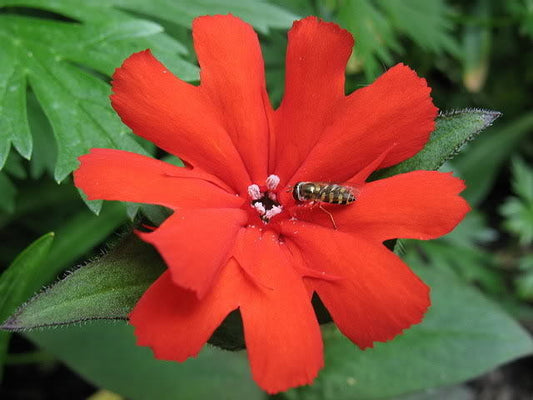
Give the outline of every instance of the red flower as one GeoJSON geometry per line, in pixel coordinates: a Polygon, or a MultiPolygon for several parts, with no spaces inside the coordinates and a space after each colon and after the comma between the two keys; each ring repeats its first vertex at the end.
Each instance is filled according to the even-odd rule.
{"type": "Polygon", "coordinates": [[[92,199],[118,200],[164,205],[176,212],[152,233],[139,233],[142,239],[156,246],[169,268],[146,292],[130,315],[140,345],[150,346],[158,359],[182,361],[196,355],[228,313],[238,308],[242,317],[248,354],[254,379],[270,394],[313,381],[323,364],[321,333],[310,300],[316,291],[340,330],[361,348],[371,347],[375,341],[388,341],[410,326],[420,322],[430,303],[428,287],[395,255],[384,247],[382,241],[393,238],[431,239],[451,231],[470,208],[458,194],[464,187],[463,182],[443,172],[417,171],[365,184],[366,178],[376,169],[394,165],[416,154],[428,140],[437,113],[425,81],[404,64],[395,65],[372,84],[345,97],[344,90],[344,69],[354,43],[351,35],[334,24],[310,17],[294,23],[288,38],[285,93],[279,109],[272,110],[266,91],[262,56],[257,36],[249,25],[230,15],[197,18],[193,24],[193,38],[201,70],[201,86],[193,86],[175,77],[148,51],[132,54],[113,76],[112,106],[133,132],[185,161],[190,168],[181,168],[147,157],[119,150],[95,149],[80,158],[81,166],[75,173],[75,183],[92,199]],[[356,201],[348,205],[323,204],[319,207],[295,200],[289,190],[299,181],[342,183],[356,187],[356,201]]]}

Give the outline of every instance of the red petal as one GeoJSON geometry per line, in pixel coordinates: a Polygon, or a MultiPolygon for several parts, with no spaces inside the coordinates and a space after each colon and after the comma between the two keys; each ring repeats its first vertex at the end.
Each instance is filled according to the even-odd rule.
{"type": "MultiPolygon", "coordinates": [[[[442,236],[453,230],[470,209],[466,201],[458,195],[465,187],[463,181],[454,177],[449,173],[444,173],[433,171],[415,171],[368,183],[360,188],[356,201],[348,206],[341,206],[328,209],[332,213],[339,229],[348,232],[361,232],[367,239],[381,242],[388,239],[399,238],[430,239],[442,236]]],[[[329,227],[331,223],[328,214],[314,211],[308,214],[307,220],[329,227]]]]}
{"type": "Polygon", "coordinates": [[[221,178],[234,189],[244,193],[250,184],[250,178],[234,145],[224,128],[215,104],[197,87],[184,82],[176,77],[147,50],[134,54],[124,61],[123,65],[115,71],[112,84],[114,93],[111,97],[113,107],[121,117],[123,122],[132,129],[134,133],[151,141],[163,149],[181,158],[193,166],[200,166],[206,171],[221,178]]]}
{"type": "Polygon", "coordinates": [[[301,164],[317,141],[327,125],[331,123],[336,109],[344,98],[344,74],[347,61],[352,51],[353,41],[351,34],[332,23],[326,23],[314,17],[309,17],[300,21],[296,21],[289,32],[286,62],[285,91],[283,101],[275,114],[276,148],[277,153],[270,161],[271,171],[275,168],[275,172],[285,182],[301,164]]]}
{"type": "Polygon", "coordinates": [[[143,240],[154,245],[163,257],[171,272],[174,283],[179,286],[196,292],[200,299],[207,293],[221,268],[228,262],[237,234],[248,219],[247,213],[241,209],[196,209],[194,210],[178,210],[170,217],[154,232],[146,233],[138,233],[143,240]]]}
{"type": "Polygon", "coordinates": [[[237,260],[261,285],[257,286],[241,304],[241,313],[244,327],[246,343],[253,376],[256,382],[269,393],[276,393],[297,386],[311,383],[323,365],[323,358],[321,334],[311,303],[310,298],[300,276],[296,273],[291,264],[294,259],[273,233],[269,231],[262,233],[258,230],[247,229],[239,239],[235,256],[237,260]]]}
{"type": "Polygon", "coordinates": [[[220,276],[220,283],[207,296],[200,300],[191,292],[174,285],[168,271],[163,274],[144,294],[135,307],[130,316],[130,323],[136,328],[137,344],[151,347],[156,358],[167,360],[183,361],[192,356],[196,356],[215,330],[229,313],[238,307],[235,293],[239,293],[243,280],[237,265],[233,262],[226,266],[220,276]]]}
{"type": "Polygon", "coordinates": [[[470,208],[467,202],[458,195],[465,187],[463,181],[454,177],[449,173],[444,173],[433,171],[416,171],[394,176],[390,178],[368,183],[362,189],[356,202],[338,217],[342,222],[342,229],[354,232],[364,232],[365,236],[381,241],[394,238],[430,239],[447,234],[462,220],[470,208]]]}
{"type": "Polygon", "coordinates": [[[267,165],[269,133],[264,101],[269,102],[266,92],[263,61],[259,42],[256,34],[250,25],[231,15],[218,15],[195,18],[192,29],[195,47],[201,69],[201,89],[212,101],[219,113],[219,118],[239,152],[254,182],[263,182],[267,176],[267,165]]]}
{"type": "Polygon", "coordinates": [[[429,289],[398,257],[381,245],[371,244],[361,237],[309,224],[292,222],[285,224],[284,231],[290,249],[295,245],[311,268],[345,278],[337,280],[308,279],[308,283],[317,293],[341,331],[361,348],[372,347],[373,342],[390,340],[411,325],[419,323],[430,304],[429,289]]]}
{"type": "Polygon", "coordinates": [[[424,79],[418,77],[415,72],[405,65],[399,64],[390,69],[372,84],[353,93],[337,106],[336,113],[331,119],[332,123],[327,127],[299,170],[291,181],[311,180],[316,181],[339,182],[345,181],[373,161],[386,149],[395,144],[381,164],[381,168],[398,163],[412,156],[422,149],[434,128],[434,122],[437,112],[430,96],[430,89],[424,79]]]}
{"type": "Polygon", "coordinates": [[[193,208],[204,207],[240,207],[242,200],[217,186],[221,184],[216,177],[201,172],[179,167],[145,156],[125,151],[109,149],[91,149],[90,153],[79,157],[81,165],[74,173],[74,181],[76,186],[84,191],[90,200],[98,199],[127,201],[162,205],[174,209],[181,207],[193,208]]]}

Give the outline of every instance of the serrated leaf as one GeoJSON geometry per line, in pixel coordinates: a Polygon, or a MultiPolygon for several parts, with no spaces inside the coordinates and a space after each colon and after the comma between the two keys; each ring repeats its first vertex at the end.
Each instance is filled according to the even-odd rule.
{"type": "Polygon", "coordinates": [[[3,0],[1,6],[21,6],[14,11],[19,13],[27,6],[59,13],[79,21],[75,22],[30,17],[11,13],[10,7],[0,17],[0,38],[2,45],[0,52],[0,106],[9,114],[9,118],[3,118],[0,140],[0,167],[3,163],[11,143],[27,159],[31,153],[31,143],[26,113],[26,95],[27,83],[31,87],[51,124],[57,142],[58,152],[55,174],[56,180],[61,181],[78,165],[76,158],[94,147],[118,148],[144,154],[143,149],[120,121],[109,105],[110,86],[102,79],[109,75],[133,52],[149,48],[164,61],[173,60],[169,65],[183,80],[197,80],[197,67],[180,59],[177,55],[187,52],[183,45],[161,32],[162,28],[158,24],[131,16],[114,8],[111,2],[82,2],[70,0],[59,0],[52,2],[43,2],[39,0],[3,0]]]}
{"type": "Polygon", "coordinates": [[[2,325],[2,329],[13,330],[22,330],[48,326],[54,326],[95,319],[124,319],[129,313],[140,297],[162,272],[165,268],[165,264],[152,247],[132,236],[101,258],[72,272],[68,276],[36,296],[29,301],[2,325]]]}
{"type": "Polygon", "coordinates": [[[12,144],[20,154],[26,158],[30,157],[32,150],[32,142],[31,135],[27,119],[26,100],[26,78],[19,65],[15,55],[15,48],[6,43],[0,51],[0,162],[0,169],[2,169],[7,158],[12,144]]]}
{"type": "MultiPolygon", "coordinates": [[[[49,233],[38,239],[25,249],[0,276],[0,321],[4,321],[11,313],[33,293],[40,288],[42,283],[39,275],[48,254],[54,238],[53,233],[49,233]]],[[[0,332],[0,379],[1,381],[2,369],[6,355],[10,336],[9,332],[0,332]]]]}
{"type": "Polygon", "coordinates": [[[202,15],[224,14],[231,13],[251,24],[257,29],[263,33],[268,33],[271,28],[288,28],[298,16],[282,8],[261,0],[226,0],[222,1],[204,0],[187,0],[183,1],[165,0],[155,0],[148,2],[141,0],[112,0],[116,6],[139,13],[143,13],[155,17],[190,28],[193,18],[202,15]]]}
{"type": "Polygon", "coordinates": [[[444,51],[456,55],[460,53],[459,48],[452,34],[454,25],[450,15],[450,11],[445,1],[441,0],[404,0],[400,1],[384,1],[379,3],[388,14],[394,25],[408,36],[416,43],[425,49],[438,54],[444,51]]]}
{"type": "Polygon", "coordinates": [[[513,181],[512,186],[515,193],[526,202],[529,202],[533,203],[533,168],[529,166],[526,162],[519,158],[515,158],[512,163],[513,181]]]}
{"type": "Polygon", "coordinates": [[[27,100],[28,112],[28,118],[31,130],[33,141],[33,153],[30,162],[30,176],[34,179],[40,178],[44,173],[53,176],[57,158],[57,147],[54,138],[52,128],[49,122],[43,112],[34,94],[30,93],[27,100]]]}
{"type": "Polygon", "coordinates": [[[312,386],[300,388],[287,393],[287,398],[300,400],[313,399],[381,399],[429,388],[453,384],[472,378],[510,360],[533,353],[533,341],[526,331],[497,306],[478,292],[450,274],[446,274],[429,267],[411,257],[406,261],[431,288],[432,306],[422,323],[411,328],[402,335],[387,343],[377,343],[374,348],[361,351],[331,325],[323,331],[326,360],[324,369],[312,386]]]}
{"type": "Polygon", "coordinates": [[[422,150],[414,156],[401,163],[377,172],[373,178],[379,179],[415,170],[437,170],[447,161],[453,158],[467,142],[471,141],[483,130],[491,125],[501,114],[496,111],[472,109],[466,109],[440,114],[436,121],[436,129],[432,134],[430,140],[422,150]]]}
{"type": "Polygon", "coordinates": [[[73,327],[64,327],[52,330],[29,332],[24,335],[48,352],[53,354],[88,381],[99,387],[103,387],[132,400],[177,400],[215,399],[228,400],[241,399],[260,400],[266,397],[251,379],[247,360],[244,352],[229,352],[206,346],[197,357],[182,363],[168,362],[155,359],[148,348],[136,346],[132,327],[122,323],[92,322],[83,326],[73,327]]]}

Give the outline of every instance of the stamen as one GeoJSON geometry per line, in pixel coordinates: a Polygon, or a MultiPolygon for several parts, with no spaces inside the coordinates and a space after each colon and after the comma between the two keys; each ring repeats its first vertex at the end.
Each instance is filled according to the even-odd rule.
{"type": "Polygon", "coordinates": [[[262,196],[262,194],[258,185],[257,184],[253,184],[248,187],[248,194],[252,200],[259,200],[262,196]]]}
{"type": "Polygon", "coordinates": [[[267,212],[264,206],[261,202],[256,202],[252,204],[252,207],[256,209],[261,215],[265,215],[267,212]]]}
{"type": "Polygon", "coordinates": [[[282,206],[273,205],[270,209],[266,211],[265,216],[265,218],[269,219],[269,220],[275,216],[276,215],[280,214],[282,211],[282,206]]]}
{"type": "Polygon", "coordinates": [[[280,180],[279,176],[273,174],[269,176],[268,176],[266,180],[267,189],[272,190],[276,189],[280,182],[280,180]]]}
{"type": "Polygon", "coordinates": [[[280,179],[277,175],[270,175],[265,181],[267,189],[262,193],[261,188],[258,184],[253,184],[248,187],[248,194],[251,200],[251,207],[255,209],[258,212],[263,223],[268,223],[271,218],[281,213],[284,208],[277,202],[277,195],[272,191],[279,185],[280,179]]]}

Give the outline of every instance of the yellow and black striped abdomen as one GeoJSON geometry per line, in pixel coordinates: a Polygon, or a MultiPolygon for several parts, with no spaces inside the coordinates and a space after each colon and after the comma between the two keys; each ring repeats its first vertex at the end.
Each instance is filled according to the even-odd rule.
{"type": "Polygon", "coordinates": [[[355,201],[355,197],[353,188],[346,186],[331,183],[309,182],[298,182],[293,189],[293,196],[297,201],[308,202],[323,202],[333,204],[347,205],[355,201]]]}

